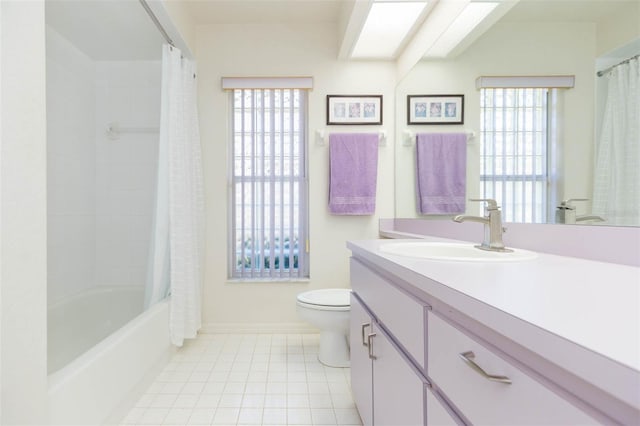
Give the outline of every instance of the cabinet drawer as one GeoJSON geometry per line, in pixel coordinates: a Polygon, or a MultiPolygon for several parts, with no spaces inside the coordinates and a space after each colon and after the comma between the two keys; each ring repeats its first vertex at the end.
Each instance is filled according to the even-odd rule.
{"type": "Polygon", "coordinates": [[[464,417],[474,424],[526,424],[547,425],[598,424],[595,420],[478,342],[429,311],[428,320],[428,373],[434,383],[456,406],[464,417]],[[511,380],[510,384],[490,380],[471,367],[469,362],[464,360],[461,354],[473,352],[472,361],[488,374],[496,376],[504,376],[511,380]]]}
{"type": "Polygon", "coordinates": [[[448,411],[444,406],[436,397],[433,393],[432,390],[425,386],[424,392],[426,397],[426,410],[427,426],[457,426],[459,423],[448,411]]]}
{"type": "Polygon", "coordinates": [[[425,305],[402,291],[368,268],[352,258],[351,263],[351,284],[352,288],[369,308],[380,322],[392,333],[395,338],[407,351],[414,360],[425,370],[425,305]]]}

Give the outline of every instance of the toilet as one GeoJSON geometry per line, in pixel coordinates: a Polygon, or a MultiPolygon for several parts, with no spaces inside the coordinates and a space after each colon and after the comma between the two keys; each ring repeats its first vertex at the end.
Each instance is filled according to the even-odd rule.
{"type": "Polygon", "coordinates": [[[320,330],[320,335],[318,359],[323,364],[330,367],[350,367],[349,338],[350,297],[351,289],[320,289],[300,293],[297,297],[297,310],[300,317],[320,330]]]}

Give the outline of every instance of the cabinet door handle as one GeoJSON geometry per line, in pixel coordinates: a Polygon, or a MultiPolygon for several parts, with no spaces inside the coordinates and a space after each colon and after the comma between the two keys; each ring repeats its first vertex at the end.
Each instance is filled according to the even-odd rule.
{"type": "Polygon", "coordinates": [[[373,337],[377,336],[376,335],[375,333],[372,333],[367,336],[368,348],[368,353],[369,359],[375,360],[377,357],[373,355],[373,337]]]}
{"type": "Polygon", "coordinates": [[[459,354],[462,360],[464,360],[467,365],[475,371],[487,379],[493,381],[508,384],[512,383],[511,379],[505,376],[491,375],[487,373],[477,364],[472,360],[475,358],[475,354],[471,351],[467,351],[459,354]]]}
{"type": "Polygon", "coordinates": [[[364,346],[368,346],[368,342],[366,337],[365,334],[366,334],[365,331],[366,328],[371,326],[371,323],[363,323],[361,326],[362,345],[364,346]]]}

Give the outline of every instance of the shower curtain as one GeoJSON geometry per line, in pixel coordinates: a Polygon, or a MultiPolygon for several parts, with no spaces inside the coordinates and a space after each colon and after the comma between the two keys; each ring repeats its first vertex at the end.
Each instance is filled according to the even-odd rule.
{"type": "Polygon", "coordinates": [[[608,75],[608,91],[600,139],[596,147],[592,212],[605,218],[606,223],[616,225],[640,225],[640,71],[640,60],[636,57],[613,68],[608,75]]]}
{"type": "Polygon", "coordinates": [[[163,45],[161,114],[157,190],[144,306],[150,306],[170,294],[170,314],[169,329],[172,343],[181,347],[185,338],[194,338],[201,325],[201,297],[203,274],[204,203],[202,161],[198,124],[196,97],[195,64],[181,55],[180,49],[167,45],[163,45]]]}

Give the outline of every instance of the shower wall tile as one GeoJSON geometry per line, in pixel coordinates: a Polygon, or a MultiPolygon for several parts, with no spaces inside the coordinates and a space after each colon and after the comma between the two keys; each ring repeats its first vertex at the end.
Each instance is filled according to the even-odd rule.
{"type": "Polygon", "coordinates": [[[92,60],[49,27],[47,33],[47,139],[48,265],[48,302],[52,303],[93,285],[95,281],[95,205],[96,201],[95,182],[95,97],[94,82],[95,66],[92,60]]]}
{"type": "Polygon", "coordinates": [[[49,302],[53,302],[94,285],[143,285],[145,280],[155,191],[158,148],[158,132],[144,133],[123,133],[115,140],[105,134],[109,123],[117,122],[120,127],[159,128],[161,68],[160,61],[136,61],[122,62],[94,61],[49,27],[47,31],[48,195],[49,302]]]}
{"type": "Polygon", "coordinates": [[[160,62],[98,62],[96,68],[96,111],[97,115],[96,136],[96,209],[98,217],[96,223],[96,281],[98,285],[145,285],[153,206],[156,184],[160,107],[160,62]],[[117,122],[120,128],[151,128],[156,131],[148,133],[121,133],[117,139],[110,139],[104,133],[107,123],[117,122]]]}

